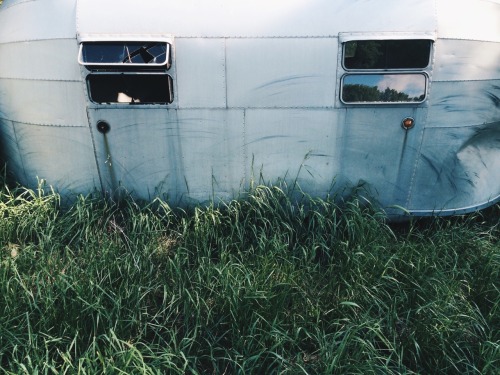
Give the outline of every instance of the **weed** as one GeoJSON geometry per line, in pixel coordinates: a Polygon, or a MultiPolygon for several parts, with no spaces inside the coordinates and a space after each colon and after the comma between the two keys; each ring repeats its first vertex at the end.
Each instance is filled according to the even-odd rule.
{"type": "Polygon", "coordinates": [[[284,186],[253,186],[245,198],[189,211],[175,210],[159,200],[144,205],[127,198],[118,204],[90,196],[77,198],[72,206],[62,209],[58,195],[45,189],[32,190],[2,186],[0,195],[0,370],[7,374],[63,373],[226,374],[336,374],[357,373],[412,374],[496,374],[500,365],[500,278],[499,205],[481,213],[449,219],[439,218],[396,226],[387,224],[384,215],[361,196],[341,203],[289,192],[284,186]]]}

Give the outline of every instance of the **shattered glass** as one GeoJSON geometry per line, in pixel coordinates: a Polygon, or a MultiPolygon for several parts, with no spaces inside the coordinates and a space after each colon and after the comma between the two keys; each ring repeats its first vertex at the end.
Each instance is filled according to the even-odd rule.
{"type": "Polygon", "coordinates": [[[124,64],[143,65],[147,64],[165,66],[169,69],[170,61],[170,47],[168,43],[162,42],[83,42],[81,48],[81,62],[86,65],[120,65],[124,64]]]}

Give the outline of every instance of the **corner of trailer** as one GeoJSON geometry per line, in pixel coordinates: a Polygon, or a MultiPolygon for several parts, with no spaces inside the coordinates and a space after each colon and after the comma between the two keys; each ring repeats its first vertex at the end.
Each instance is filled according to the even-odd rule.
{"type": "MultiPolygon", "coordinates": [[[[434,48],[437,37],[435,32],[368,32],[362,33],[344,32],[339,34],[339,61],[337,71],[337,107],[345,112],[344,127],[342,137],[342,165],[341,172],[352,185],[360,181],[366,181],[373,196],[387,207],[408,207],[410,197],[412,193],[412,179],[422,142],[422,136],[427,123],[434,65],[434,48]]],[[[399,210],[387,208],[390,213],[399,210]]]]}

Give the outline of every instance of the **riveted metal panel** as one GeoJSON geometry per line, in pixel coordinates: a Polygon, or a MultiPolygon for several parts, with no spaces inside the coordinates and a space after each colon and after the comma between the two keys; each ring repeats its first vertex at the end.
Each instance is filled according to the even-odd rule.
{"type": "Polygon", "coordinates": [[[226,197],[237,194],[244,177],[243,160],[243,111],[208,110],[138,109],[102,109],[90,110],[93,137],[95,141],[98,165],[105,190],[112,193],[125,189],[137,197],[147,199],[157,196],[166,197],[174,202],[185,201],[203,201],[216,197],[226,197]],[[106,134],[99,133],[96,129],[97,121],[106,121],[110,126],[110,131],[106,134]]]}
{"type": "Polygon", "coordinates": [[[281,39],[227,39],[227,99],[229,107],[306,107],[310,108],[333,107],[335,102],[335,89],[337,54],[337,40],[333,38],[303,38],[281,39]]]}
{"type": "Polygon", "coordinates": [[[413,191],[408,208],[417,214],[430,213],[451,213],[474,209],[500,198],[500,181],[497,174],[500,169],[500,122],[496,122],[472,127],[438,128],[426,129],[423,141],[423,145],[416,172],[413,191]]]}
{"type": "Polygon", "coordinates": [[[17,141],[13,122],[2,117],[0,111],[1,138],[0,136],[0,153],[2,160],[6,162],[10,171],[15,174],[16,180],[20,183],[29,186],[27,183],[28,181],[25,174],[23,160],[24,155],[20,152],[17,141]]]}
{"type": "Polygon", "coordinates": [[[450,127],[478,125],[483,123],[496,122],[500,117],[500,80],[486,80],[482,81],[464,81],[434,82],[432,88],[429,105],[429,113],[427,121],[427,127],[450,127]]]}
{"type": "Polygon", "coordinates": [[[361,185],[369,190],[371,196],[386,205],[406,205],[411,186],[411,177],[414,167],[414,161],[421,143],[421,132],[425,124],[425,116],[427,109],[423,107],[392,107],[382,111],[374,107],[371,108],[351,108],[347,110],[345,128],[343,135],[341,155],[342,159],[342,172],[350,181],[351,185],[361,185]],[[407,117],[415,118],[415,128],[405,131],[401,126],[401,121],[407,117]]]}
{"type": "Polygon", "coordinates": [[[175,62],[177,70],[177,76],[176,85],[178,88],[177,95],[179,107],[184,108],[202,108],[206,107],[221,108],[226,108],[226,78],[225,47],[225,39],[220,38],[216,39],[200,38],[193,39],[177,38],[175,42],[175,62]]]}
{"type": "Polygon", "coordinates": [[[7,43],[35,40],[76,38],[76,0],[38,0],[32,1],[5,2],[0,8],[0,14],[1,18],[0,27],[0,43],[7,43]]]}
{"type": "Polygon", "coordinates": [[[73,193],[90,192],[99,187],[100,183],[97,177],[93,146],[90,140],[88,128],[61,127],[47,126],[39,126],[17,122],[10,122],[12,125],[6,133],[7,137],[2,136],[2,145],[7,151],[7,161],[19,169],[19,182],[27,186],[37,186],[37,179],[44,179],[48,185],[53,186],[55,190],[66,196],[73,193]]]}
{"type": "Polygon", "coordinates": [[[259,182],[276,183],[278,179],[285,180],[291,187],[295,182],[305,191],[323,196],[334,191],[333,186],[343,184],[336,179],[340,174],[341,158],[341,141],[344,128],[344,111],[291,109],[255,109],[246,111],[245,122],[245,135],[247,180],[259,182]]]}
{"type": "Polygon", "coordinates": [[[4,118],[19,122],[43,125],[62,126],[71,126],[75,127],[88,126],[87,123],[83,82],[63,81],[50,81],[7,79],[1,78],[0,83],[0,116],[4,118]]]}
{"type": "Polygon", "coordinates": [[[5,56],[10,56],[11,58],[0,59],[0,78],[31,80],[79,81],[81,80],[81,76],[79,66],[75,62],[75,56],[78,52],[78,46],[75,39],[60,39],[0,44],[0,55],[5,56]]]}
{"type": "Polygon", "coordinates": [[[448,39],[440,39],[436,41],[435,50],[435,62],[433,78],[434,81],[456,81],[500,79],[500,43],[462,40],[448,39]]]}

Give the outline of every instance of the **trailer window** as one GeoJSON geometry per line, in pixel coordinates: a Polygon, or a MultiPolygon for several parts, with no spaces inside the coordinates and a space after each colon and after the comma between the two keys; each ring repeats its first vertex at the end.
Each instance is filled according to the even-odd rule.
{"type": "Polygon", "coordinates": [[[101,104],[121,103],[136,104],[170,104],[173,100],[172,80],[170,76],[164,73],[94,73],[87,76],[87,83],[91,101],[101,104]]]}
{"type": "Polygon", "coordinates": [[[170,45],[165,42],[114,42],[83,42],[80,47],[79,60],[81,64],[88,66],[122,66],[126,65],[137,66],[147,66],[148,68],[161,67],[168,70],[170,67],[170,45]]]}
{"type": "Polygon", "coordinates": [[[350,70],[354,69],[359,70],[410,69],[422,69],[428,66],[430,61],[431,41],[427,40],[415,39],[417,40],[363,40],[349,41],[344,44],[344,56],[343,63],[345,69],[350,70]]]}
{"type": "Polygon", "coordinates": [[[419,103],[424,101],[426,92],[426,75],[417,73],[415,74],[346,74],[342,79],[341,101],[346,103],[419,103]]]}
{"type": "Polygon", "coordinates": [[[163,41],[93,41],[91,42],[81,42],[78,60],[88,71],[86,79],[89,97],[93,103],[102,104],[111,104],[115,103],[126,104],[169,104],[173,102],[173,78],[167,73],[171,67],[171,44],[163,41]]]}
{"type": "Polygon", "coordinates": [[[342,74],[340,88],[340,101],[345,104],[417,104],[422,103],[426,100],[431,63],[432,39],[372,39],[360,40],[356,39],[343,41],[342,50],[342,64],[339,68],[342,74]]]}

